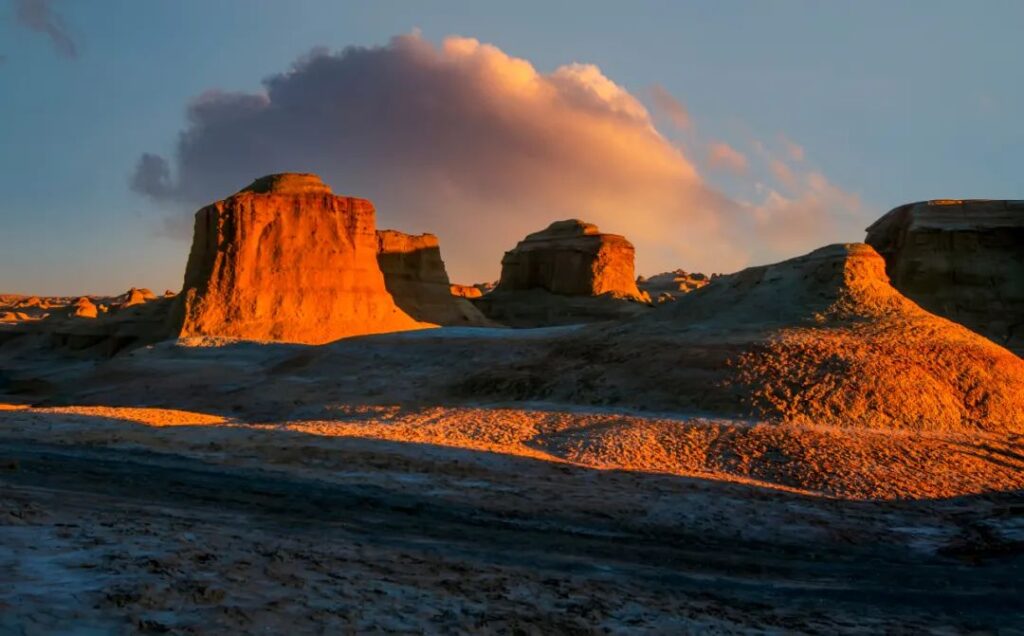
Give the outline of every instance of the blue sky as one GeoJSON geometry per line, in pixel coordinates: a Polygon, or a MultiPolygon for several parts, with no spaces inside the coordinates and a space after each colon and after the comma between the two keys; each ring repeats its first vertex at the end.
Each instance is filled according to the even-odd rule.
{"type": "MultiPolygon", "coordinates": [[[[708,183],[740,201],[757,195],[761,176],[716,173],[700,163],[702,143],[723,142],[752,157],[759,143],[781,150],[783,137],[803,147],[806,165],[858,200],[871,218],[906,200],[951,197],[1024,198],[1020,158],[1024,152],[1024,86],[1019,65],[1024,57],[1024,2],[515,2],[367,2],[220,0],[50,2],[45,4],[62,20],[78,52],[72,57],[16,18],[16,2],[0,2],[0,292],[58,294],[121,292],[130,285],[178,289],[187,255],[187,239],[167,237],[164,228],[168,205],[130,190],[127,183],[142,152],[154,152],[173,159],[178,134],[187,127],[186,106],[206,90],[260,92],[262,78],[285,71],[313,47],[379,46],[414,29],[434,45],[451,35],[472,37],[532,63],[541,74],[573,62],[589,63],[650,108],[659,131],[687,152],[708,183]],[[659,84],[684,106],[695,124],[689,132],[675,130],[651,104],[650,89],[659,84]]],[[[481,271],[480,280],[494,276],[501,253],[495,249],[493,271],[481,271]]],[[[676,266],[701,270],[702,262],[679,262],[676,266]]]]}

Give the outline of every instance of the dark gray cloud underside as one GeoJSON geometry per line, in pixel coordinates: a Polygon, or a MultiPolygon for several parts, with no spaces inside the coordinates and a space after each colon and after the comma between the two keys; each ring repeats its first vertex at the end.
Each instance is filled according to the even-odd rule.
{"type": "Polygon", "coordinates": [[[79,54],[79,47],[61,16],[53,8],[51,0],[15,0],[15,17],[18,23],[24,27],[47,36],[57,53],[69,59],[77,58],[79,54]]]}

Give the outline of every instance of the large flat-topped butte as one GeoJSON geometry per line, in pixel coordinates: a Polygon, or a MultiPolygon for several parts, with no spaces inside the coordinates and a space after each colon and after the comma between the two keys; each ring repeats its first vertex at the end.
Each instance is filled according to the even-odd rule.
{"type": "Polygon", "coordinates": [[[182,288],[172,315],[173,330],[182,337],[209,336],[283,341],[318,344],[350,336],[425,327],[400,309],[386,289],[378,263],[374,205],[366,199],[334,195],[317,175],[284,173],[262,177],[229,198],[204,207],[196,213],[193,242],[182,288]]]}

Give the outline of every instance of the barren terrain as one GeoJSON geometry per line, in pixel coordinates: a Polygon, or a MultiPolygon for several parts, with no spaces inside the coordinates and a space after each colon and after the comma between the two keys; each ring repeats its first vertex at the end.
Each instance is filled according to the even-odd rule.
{"type": "Polygon", "coordinates": [[[530,330],[442,329],[351,339],[320,347],[232,341],[167,342],[104,359],[44,350],[20,338],[3,345],[6,404],[0,412],[0,573],[17,584],[0,591],[0,631],[62,635],[71,624],[84,633],[220,633],[227,630],[316,633],[377,631],[515,633],[1001,631],[1022,630],[1021,566],[1024,562],[1024,447],[1015,436],[781,424],[690,413],[556,402],[493,401],[461,395],[460,384],[474,369],[539,357],[580,327],[530,330]]]}
{"type": "Polygon", "coordinates": [[[1019,627],[1019,566],[1024,545],[1021,498],[1004,494],[899,503],[845,501],[723,481],[628,471],[602,471],[554,462],[432,445],[347,437],[325,437],[278,428],[207,424],[170,426],[167,414],[126,413],[20,412],[5,419],[3,490],[2,567],[5,579],[20,582],[3,593],[5,630],[60,634],[70,624],[97,629],[217,633],[227,628],[320,633],[337,629],[513,633],[679,631],[861,631],[947,629],[953,631],[1019,627]]]}

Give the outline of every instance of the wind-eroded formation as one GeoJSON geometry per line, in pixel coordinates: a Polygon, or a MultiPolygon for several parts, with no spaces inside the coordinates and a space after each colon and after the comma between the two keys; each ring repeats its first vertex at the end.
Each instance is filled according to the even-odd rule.
{"type": "Polygon", "coordinates": [[[298,342],[318,344],[350,336],[425,327],[400,309],[388,292],[377,259],[378,247],[373,204],[367,200],[335,195],[317,176],[285,174],[261,178],[235,195],[199,210],[196,215],[194,235],[182,291],[175,304],[172,328],[179,336],[217,336],[298,342]]]}
{"type": "MultiPolygon", "coordinates": [[[[450,420],[439,444],[481,444],[508,454],[533,453],[542,445],[558,459],[595,466],[730,476],[849,497],[884,498],[945,496],[1021,487],[1018,437],[1024,433],[1024,361],[1001,344],[1018,344],[1021,205],[1014,202],[933,202],[897,208],[870,228],[868,242],[831,245],[785,261],[718,277],[674,271],[637,280],[628,240],[578,220],[560,221],[526,237],[504,255],[498,284],[453,285],[447,275],[437,237],[375,229],[373,205],[367,200],[337,196],[314,175],[281,174],[264,177],[234,195],[199,210],[182,292],[159,296],[136,288],[117,298],[0,298],[0,391],[16,402],[140,406],[141,396],[162,406],[241,413],[259,422],[321,416],[328,403],[428,405],[450,420]],[[501,419],[453,409],[522,402],[571,411],[581,406],[657,412],[657,424],[632,415],[559,433],[526,427],[513,436],[501,419]],[[177,337],[192,350],[163,343],[137,355],[123,352],[177,337]],[[92,368],[76,363],[91,356],[115,358],[92,368]],[[235,340],[261,340],[263,347],[251,349],[235,340]],[[330,346],[293,349],[294,343],[330,346]]],[[[398,434],[385,427],[361,429],[374,436],[398,434]]],[[[412,426],[402,439],[423,442],[412,426]]]]}
{"type": "Polygon", "coordinates": [[[517,327],[536,327],[629,317],[644,313],[650,300],[648,295],[638,289],[634,269],[634,246],[622,236],[600,232],[597,226],[575,219],[553,222],[548,228],[528,235],[503,257],[500,281],[494,289],[476,302],[484,313],[495,320],[517,327]]]}
{"type": "Polygon", "coordinates": [[[896,288],[929,311],[958,322],[1019,354],[1024,352],[1024,201],[976,200],[936,200],[909,204],[895,208],[868,228],[866,242],[875,247],[886,260],[888,274],[896,288]]]}
{"type": "Polygon", "coordinates": [[[463,297],[454,295],[441,254],[438,238],[432,234],[412,235],[393,230],[378,230],[377,234],[378,244],[377,261],[383,273],[387,290],[401,309],[417,320],[447,326],[488,326],[493,324],[463,297]]]}

